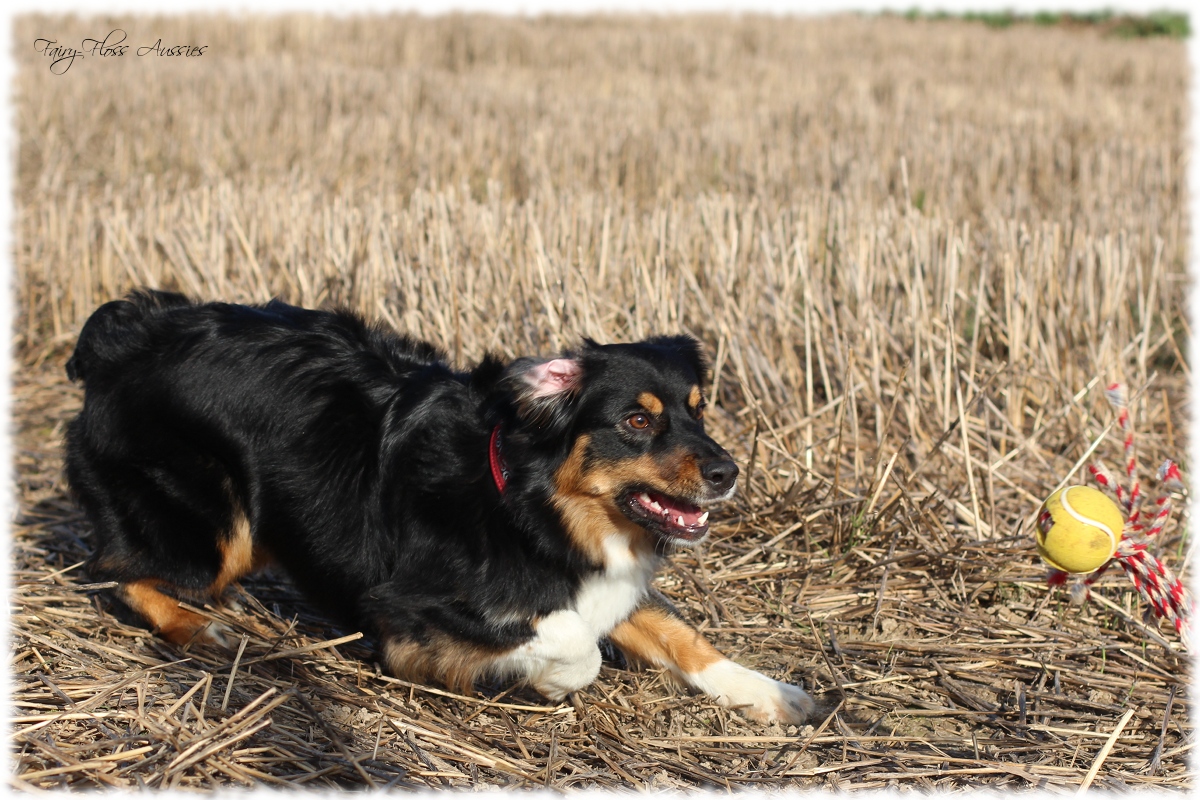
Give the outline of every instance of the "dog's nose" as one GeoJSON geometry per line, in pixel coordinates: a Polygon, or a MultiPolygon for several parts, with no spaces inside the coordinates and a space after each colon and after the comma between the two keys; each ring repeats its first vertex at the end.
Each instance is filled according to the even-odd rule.
{"type": "Polygon", "coordinates": [[[701,467],[701,475],[711,486],[713,490],[719,493],[723,493],[727,491],[733,486],[740,469],[734,461],[727,459],[721,459],[708,462],[701,467]]]}

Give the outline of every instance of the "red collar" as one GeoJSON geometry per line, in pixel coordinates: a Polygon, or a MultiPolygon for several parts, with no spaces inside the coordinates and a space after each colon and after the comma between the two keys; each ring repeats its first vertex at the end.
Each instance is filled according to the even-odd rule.
{"type": "Polygon", "coordinates": [[[501,451],[500,431],[502,427],[498,424],[491,433],[489,445],[489,459],[492,476],[499,492],[503,494],[505,490],[509,472],[501,451]]]}

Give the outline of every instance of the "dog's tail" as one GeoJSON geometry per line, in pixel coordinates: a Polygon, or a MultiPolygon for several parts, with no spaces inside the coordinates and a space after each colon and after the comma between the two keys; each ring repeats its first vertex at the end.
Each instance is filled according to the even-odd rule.
{"type": "Polygon", "coordinates": [[[104,364],[118,361],[143,348],[147,339],[146,323],[149,318],[168,309],[192,305],[191,301],[182,294],[152,290],[134,291],[124,299],[106,303],[95,311],[84,324],[73,353],[66,365],[67,376],[73,381],[87,381],[89,374],[95,374],[96,369],[104,364]]]}

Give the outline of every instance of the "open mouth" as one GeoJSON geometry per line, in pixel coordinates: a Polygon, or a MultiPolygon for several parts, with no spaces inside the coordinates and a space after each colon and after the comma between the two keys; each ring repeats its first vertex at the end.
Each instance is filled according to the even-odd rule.
{"type": "Polygon", "coordinates": [[[646,490],[640,490],[627,493],[622,504],[627,516],[661,537],[689,542],[697,542],[708,533],[709,512],[685,500],[660,493],[646,490]]]}

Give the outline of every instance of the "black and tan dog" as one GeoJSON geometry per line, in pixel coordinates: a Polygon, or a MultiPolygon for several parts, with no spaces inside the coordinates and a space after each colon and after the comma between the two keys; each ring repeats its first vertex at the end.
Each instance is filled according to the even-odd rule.
{"type": "Polygon", "coordinates": [[[685,684],[759,720],[801,723],[814,709],[806,692],[735,664],[712,647],[648,588],[661,554],[672,545],[697,543],[708,533],[708,506],[734,494],[738,467],[704,431],[704,358],[696,340],[683,336],[604,346],[588,341],[579,352],[548,360],[486,358],[468,374],[450,370],[432,347],[371,326],[349,313],[306,310],[275,302],[262,306],[193,303],[178,294],[147,292],[104,305],[88,320],[66,369],[86,386],[84,408],[68,429],[67,477],[95,529],[97,547],[87,566],[94,579],[118,581],[120,597],[167,639],[180,645],[198,636],[221,640],[223,631],[176,600],[217,598],[227,585],[273,559],[320,608],[376,636],[385,663],[398,677],[438,681],[466,692],[480,675],[521,677],[555,701],[593,681],[601,665],[600,640],[608,637],[630,660],[667,668],[685,684]]]}

